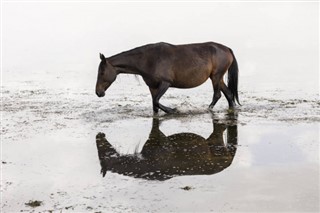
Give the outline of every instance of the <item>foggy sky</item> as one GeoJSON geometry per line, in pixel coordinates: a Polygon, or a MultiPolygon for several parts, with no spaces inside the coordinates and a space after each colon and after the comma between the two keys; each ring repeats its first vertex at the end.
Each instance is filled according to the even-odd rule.
{"type": "Polygon", "coordinates": [[[6,84],[6,78],[10,79],[10,73],[22,72],[27,73],[31,70],[46,70],[46,72],[63,72],[74,69],[93,80],[96,76],[97,64],[99,62],[98,53],[101,52],[108,56],[142,45],[162,41],[177,44],[213,41],[224,44],[233,49],[239,62],[241,78],[248,83],[252,80],[258,82],[277,80],[294,82],[298,85],[307,81],[309,87],[316,88],[319,83],[319,51],[319,10],[318,3],[279,3],[275,2],[271,3],[240,3],[231,2],[227,3],[167,2],[163,3],[157,2],[124,2],[120,3],[110,2],[70,2],[66,3],[34,2],[4,2],[2,10],[2,23],[3,83],[6,84]],[[263,80],[254,76],[264,76],[263,80]]]}

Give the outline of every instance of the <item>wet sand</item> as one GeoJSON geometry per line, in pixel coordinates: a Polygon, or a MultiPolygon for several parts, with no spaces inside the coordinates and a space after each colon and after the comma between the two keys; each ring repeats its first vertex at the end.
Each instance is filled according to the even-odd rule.
{"type": "Polygon", "coordinates": [[[153,117],[150,95],[142,80],[137,81],[131,76],[121,76],[101,100],[96,97],[93,89],[74,88],[66,86],[53,86],[49,83],[32,80],[19,82],[20,87],[17,91],[14,83],[3,85],[2,152],[2,211],[7,212],[202,212],[212,211],[217,212],[319,212],[319,135],[320,107],[317,94],[277,89],[258,91],[241,88],[240,99],[243,104],[232,111],[228,110],[226,101],[223,96],[216,107],[211,111],[207,109],[212,93],[210,82],[197,88],[189,90],[170,89],[162,99],[162,103],[177,108],[179,112],[173,115],[160,114],[153,117]],[[31,201],[41,201],[40,206],[34,207],[25,204],[31,201]],[[154,141],[161,141],[161,144],[154,145],[154,141]],[[179,143],[183,143],[183,149],[179,148],[179,143]]]}

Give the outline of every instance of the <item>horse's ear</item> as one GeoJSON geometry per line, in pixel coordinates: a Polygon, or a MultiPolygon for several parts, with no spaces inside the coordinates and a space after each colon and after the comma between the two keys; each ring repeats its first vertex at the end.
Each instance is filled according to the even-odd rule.
{"type": "Polygon", "coordinates": [[[100,57],[101,61],[106,62],[106,60],[105,56],[101,53],[100,52],[100,57]]]}

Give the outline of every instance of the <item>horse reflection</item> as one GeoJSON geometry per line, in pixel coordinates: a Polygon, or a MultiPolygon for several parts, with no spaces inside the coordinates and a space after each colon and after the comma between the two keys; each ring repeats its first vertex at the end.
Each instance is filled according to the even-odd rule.
{"type": "Polygon", "coordinates": [[[236,152],[237,138],[237,125],[232,125],[213,123],[213,133],[206,139],[194,133],[181,133],[168,136],[164,135],[159,128],[159,119],[154,117],[151,132],[140,154],[120,155],[107,140],[104,133],[98,133],[96,137],[96,141],[101,167],[101,172],[104,178],[107,171],[109,171],[128,176],[153,180],[166,180],[176,176],[187,175],[205,175],[214,174],[220,172],[231,165],[236,152]],[[227,142],[225,145],[223,134],[227,129],[227,142]]]}

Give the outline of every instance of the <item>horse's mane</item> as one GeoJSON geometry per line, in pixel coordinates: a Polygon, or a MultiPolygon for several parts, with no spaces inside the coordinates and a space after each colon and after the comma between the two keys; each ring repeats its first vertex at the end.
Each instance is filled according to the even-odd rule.
{"type": "Polygon", "coordinates": [[[160,46],[168,45],[172,46],[174,45],[164,42],[157,42],[159,43],[148,44],[138,47],[125,51],[122,52],[117,54],[110,57],[108,58],[111,59],[118,56],[122,55],[122,56],[135,54],[139,54],[144,51],[149,49],[152,48],[160,46]]]}

